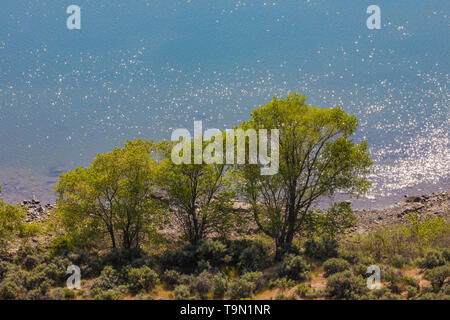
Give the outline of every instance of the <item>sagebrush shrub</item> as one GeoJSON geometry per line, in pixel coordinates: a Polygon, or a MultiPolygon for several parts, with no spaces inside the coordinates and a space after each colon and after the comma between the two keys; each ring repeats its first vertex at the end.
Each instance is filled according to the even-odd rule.
{"type": "Polygon", "coordinates": [[[310,239],[305,242],[305,254],[310,257],[320,261],[324,261],[330,258],[338,257],[338,242],[334,239],[326,236],[322,236],[322,237],[310,239]]]}
{"type": "Polygon", "coordinates": [[[300,256],[296,256],[291,254],[286,256],[285,256],[279,268],[278,273],[280,277],[286,277],[290,279],[298,281],[302,281],[308,278],[309,273],[308,272],[312,267],[300,256]]]}
{"type": "Polygon", "coordinates": [[[181,279],[181,275],[178,271],[174,270],[166,270],[163,275],[162,278],[167,287],[167,288],[172,289],[177,285],[179,284],[181,279]]]}
{"type": "Polygon", "coordinates": [[[152,289],[159,283],[159,279],[158,274],[147,266],[145,266],[138,268],[131,268],[128,274],[128,286],[130,290],[134,293],[138,293],[142,291],[148,292],[152,289]]]}
{"type": "Polygon", "coordinates": [[[66,288],[64,288],[63,295],[64,299],[69,299],[67,300],[75,299],[76,295],[74,291],[70,289],[66,288]]]}
{"type": "Polygon", "coordinates": [[[239,256],[239,260],[238,265],[241,270],[250,271],[256,271],[261,270],[269,266],[272,261],[270,253],[270,245],[266,244],[261,241],[253,241],[250,245],[243,250],[239,256]]]}
{"type": "Polygon", "coordinates": [[[241,279],[236,279],[232,281],[231,282],[229,286],[228,295],[230,299],[240,299],[249,298],[253,295],[255,288],[255,284],[245,279],[239,278],[241,279]]]}
{"type": "Polygon", "coordinates": [[[326,260],[323,265],[324,270],[325,272],[324,276],[327,277],[333,274],[344,271],[349,269],[350,265],[347,261],[341,258],[332,258],[327,260],[326,260]]]}
{"type": "Polygon", "coordinates": [[[228,288],[228,282],[227,280],[223,275],[219,273],[214,276],[212,280],[213,284],[213,297],[216,298],[223,298],[228,288]]]}
{"type": "Polygon", "coordinates": [[[112,289],[118,285],[119,283],[119,276],[117,271],[111,266],[106,266],[102,271],[99,277],[95,279],[91,287],[91,290],[96,289],[104,290],[108,290],[112,289]]]}
{"type": "Polygon", "coordinates": [[[265,286],[267,281],[266,280],[262,272],[258,271],[259,272],[248,272],[242,275],[241,278],[250,282],[254,284],[254,289],[255,291],[259,291],[263,289],[265,286]]]}
{"type": "Polygon", "coordinates": [[[416,287],[412,286],[408,286],[406,290],[407,294],[407,299],[410,299],[416,297],[418,293],[418,289],[416,287]]]}
{"type": "Polygon", "coordinates": [[[336,273],[328,277],[326,287],[328,297],[334,297],[338,299],[357,299],[361,295],[367,292],[367,288],[364,279],[360,276],[354,276],[351,272],[347,270],[347,271],[336,273]]]}
{"type": "Polygon", "coordinates": [[[402,268],[407,262],[405,258],[402,255],[398,254],[394,254],[394,255],[390,257],[389,261],[392,266],[398,268],[402,268]]]}
{"type": "Polygon", "coordinates": [[[106,290],[100,290],[95,294],[94,299],[97,300],[120,300],[123,298],[123,294],[118,290],[113,289],[110,289],[106,290]]]}
{"type": "Polygon", "coordinates": [[[191,287],[192,291],[193,291],[199,294],[200,298],[204,299],[208,293],[212,290],[213,285],[212,278],[213,277],[209,272],[205,271],[203,271],[195,280],[192,284],[191,287]]]}
{"type": "Polygon", "coordinates": [[[433,287],[435,291],[439,291],[445,284],[449,282],[450,276],[450,264],[446,264],[446,265],[436,267],[430,270],[426,270],[424,275],[425,279],[429,280],[433,287]]]}
{"type": "Polygon", "coordinates": [[[191,298],[191,296],[190,291],[188,286],[183,284],[175,287],[174,292],[174,298],[177,300],[187,300],[191,298]]]}
{"type": "Polygon", "coordinates": [[[23,297],[24,289],[20,287],[21,286],[12,281],[2,281],[0,284],[0,300],[15,300],[20,299],[23,297]]]}
{"type": "Polygon", "coordinates": [[[427,252],[423,258],[419,259],[418,260],[418,265],[422,268],[426,269],[430,269],[435,268],[435,267],[444,265],[446,262],[446,260],[443,255],[441,251],[437,250],[431,250],[427,252]]]}

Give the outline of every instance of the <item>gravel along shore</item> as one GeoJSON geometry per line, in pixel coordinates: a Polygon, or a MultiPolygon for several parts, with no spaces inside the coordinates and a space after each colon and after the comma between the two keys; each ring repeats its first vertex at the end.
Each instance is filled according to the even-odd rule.
{"type": "Polygon", "coordinates": [[[450,191],[445,191],[447,192],[427,194],[418,196],[411,196],[407,197],[402,201],[391,207],[383,209],[371,210],[358,210],[354,212],[358,219],[356,229],[359,232],[364,232],[378,225],[389,225],[407,222],[406,216],[412,212],[417,212],[420,218],[424,218],[428,215],[436,216],[440,215],[446,218],[450,218],[450,191]]]}

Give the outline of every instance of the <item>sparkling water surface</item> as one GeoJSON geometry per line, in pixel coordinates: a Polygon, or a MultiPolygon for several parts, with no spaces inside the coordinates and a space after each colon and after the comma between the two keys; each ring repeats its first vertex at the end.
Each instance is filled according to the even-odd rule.
{"type": "Polygon", "coordinates": [[[403,195],[448,190],[450,186],[450,110],[449,105],[450,1],[363,1],[355,0],[212,1],[202,0],[180,1],[107,1],[103,0],[37,1],[1,1],[0,9],[0,182],[5,200],[13,203],[35,195],[45,201],[54,201],[53,187],[60,173],[78,166],[88,165],[98,152],[106,152],[128,139],[141,138],[168,139],[175,128],[185,127],[193,131],[193,120],[203,120],[204,127],[226,129],[247,118],[253,108],[268,101],[276,94],[283,96],[292,91],[307,94],[310,104],[320,107],[341,106],[361,121],[355,140],[367,139],[375,164],[370,178],[373,184],[369,194],[355,202],[356,207],[388,206],[401,199],[403,195]],[[68,30],[66,9],[71,3],[81,6],[82,30],[68,30]],[[381,9],[382,27],[379,31],[366,28],[367,7],[376,3],[381,9]]]}

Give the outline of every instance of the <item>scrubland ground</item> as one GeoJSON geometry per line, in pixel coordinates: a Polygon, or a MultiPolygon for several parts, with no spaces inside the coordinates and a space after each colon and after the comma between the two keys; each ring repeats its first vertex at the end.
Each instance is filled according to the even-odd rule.
{"type": "Polygon", "coordinates": [[[186,244],[172,236],[163,241],[132,250],[106,250],[106,244],[87,250],[71,250],[50,224],[51,214],[41,222],[44,231],[21,243],[17,243],[2,253],[0,263],[0,299],[223,299],[450,299],[450,192],[408,198],[394,207],[382,210],[368,210],[354,212],[358,218],[356,226],[351,232],[336,239],[321,236],[310,239],[297,239],[294,247],[287,251],[281,261],[275,261],[272,241],[251,228],[244,232],[247,236],[237,239],[217,239],[203,240],[194,245],[186,244]],[[67,289],[67,268],[72,264],[81,268],[81,289],[67,289]],[[377,266],[381,272],[381,288],[370,290],[367,286],[367,278],[373,273],[367,273],[368,266],[377,266]]]}

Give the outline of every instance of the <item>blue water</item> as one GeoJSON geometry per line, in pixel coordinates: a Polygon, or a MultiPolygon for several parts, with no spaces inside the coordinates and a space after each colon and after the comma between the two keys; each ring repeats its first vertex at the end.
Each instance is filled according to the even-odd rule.
{"type": "Polygon", "coordinates": [[[119,0],[22,1],[5,0],[0,3],[0,179],[5,200],[15,202],[35,195],[48,202],[55,198],[52,189],[59,173],[80,165],[87,165],[98,152],[105,152],[129,139],[138,138],[168,139],[175,128],[186,127],[192,130],[194,120],[203,120],[205,127],[227,128],[247,118],[254,107],[266,102],[277,93],[283,96],[292,91],[304,92],[309,98],[309,103],[321,107],[341,106],[359,118],[361,127],[355,139],[367,139],[375,164],[371,177],[373,186],[369,196],[359,201],[361,206],[390,205],[407,194],[447,190],[450,186],[450,113],[449,102],[450,2],[439,0],[368,1],[352,0],[213,1],[209,0],[163,1],[119,0]],[[82,30],[66,29],[66,8],[73,3],[82,7],[82,30]],[[366,27],[367,7],[373,3],[381,6],[382,30],[370,30],[366,27]]]}

